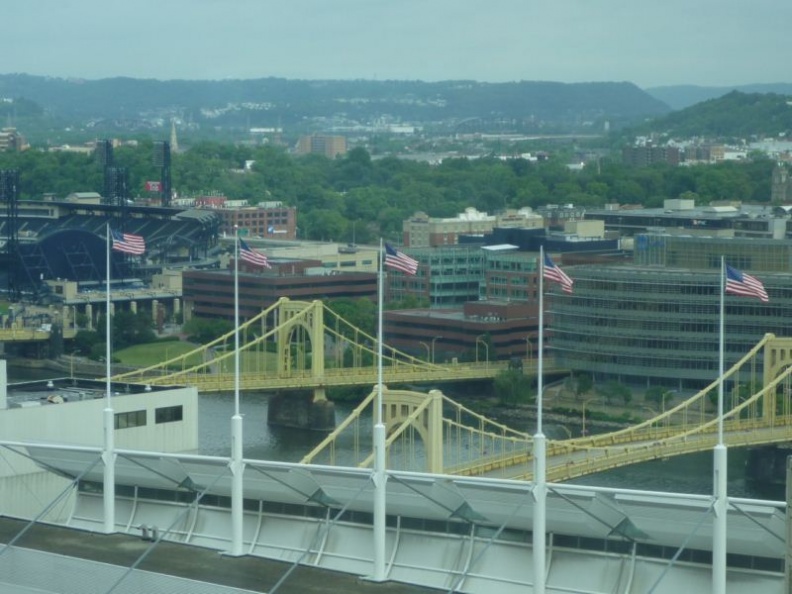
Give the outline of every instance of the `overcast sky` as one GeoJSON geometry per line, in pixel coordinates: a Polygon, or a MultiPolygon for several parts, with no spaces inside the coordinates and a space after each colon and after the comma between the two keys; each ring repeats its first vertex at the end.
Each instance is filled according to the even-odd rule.
{"type": "Polygon", "coordinates": [[[225,0],[2,0],[2,33],[0,37],[0,73],[24,72],[32,74],[94,79],[118,76],[165,79],[207,79],[276,77],[311,79],[425,80],[471,79],[481,81],[547,80],[564,82],[631,81],[644,88],[669,84],[728,85],[768,82],[792,82],[790,52],[792,41],[792,0],[225,0]]]}

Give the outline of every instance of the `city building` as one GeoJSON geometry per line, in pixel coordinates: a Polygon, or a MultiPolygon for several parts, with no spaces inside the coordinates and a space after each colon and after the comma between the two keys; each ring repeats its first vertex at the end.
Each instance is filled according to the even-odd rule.
{"type": "Polygon", "coordinates": [[[460,245],[434,248],[422,248],[405,250],[408,254],[419,262],[419,270],[415,276],[399,273],[388,273],[386,285],[386,294],[389,301],[401,301],[410,297],[426,302],[432,307],[441,307],[460,306],[469,301],[477,301],[483,294],[484,268],[487,253],[478,245],[467,246],[460,245]]]}
{"type": "Polygon", "coordinates": [[[180,200],[179,204],[185,206],[193,206],[198,209],[209,209],[217,213],[221,220],[221,234],[233,236],[237,228],[250,237],[264,237],[272,239],[284,239],[292,240],[296,238],[297,229],[296,220],[296,208],[283,205],[281,201],[266,201],[250,206],[247,200],[230,200],[223,196],[203,196],[192,199],[180,200]]]}
{"type": "Polygon", "coordinates": [[[549,229],[562,229],[567,222],[583,220],[586,212],[586,208],[572,204],[566,204],[562,205],[556,204],[548,204],[536,208],[536,213],[545,219],[545,226],[549,229]]]}
{"type": "Polygon", "coordinates": [[[684,158],[684,163],[713,163],[725,160],[726,148],[721,145],[690,145],[685,147],[684,158]]]}
{"type": "Polygon", "coordinates": [[[625,164],[640,167],[645,167],[657,163],[664,163],[672,165],[679,165],[682,160],[683,155],[678,147],[670,146],[655,146],[651,144],[623,147],[622,152],[622,162],[625,164]]]}
{"type": "Polygon", "coordinates": [[[512,246],[496,246],[495,249],[486,250],[486,260],[484,270],[483,292],[484,298],[497,300],[527,302],[537,304],[538,287],[536,274],[539,256],[537,252],[530,252],[518,251],[512,246]]]}
{"type": "Polygon", "coordinates": [[[345,136],[316,135],[301,136],[298,141],[296,151],[298,155],[316,154],[320,154],[332,159],[336,157],[345,155],[347,151],[347,145],[345,136]]]}
{"type": "Polygon", "coordinates": [[[754,298],[727,296],[725,318],[725,361],[727,368],[741,358],[767,333],[785,336],[792,334],[792,241],[785,240],[684,236],[655,233],[636,236],[634,264],[621,266],[593,265],[566,267],[565,271],[574,281],[574,295],[557,295],[552,302],[551,352],[560,364],[580,372],[587,372],[600,379],[613,379],[647,385],[664,385],[678,389],[701,388],[718,377],[719,356],[720,278],[721,255],[730,266],[758,277],[766,288],[771,300],[765,304],[754,298]]]}
{"type": "MultiPolygon", "coordinates": [[[[0,432],[5,440],[59,443],[64,447],[81,447],[100,446],[104,443],[102,416],[107,407],[105,382],[73,378],[44,382],[29,382],[9,387],[6,380],[6,360],[0,362],[0,432]]],[[[114,383],[111,410],[114,422],[114,441],[115,447],[173,453],[197,450],[199,446],[198,415],[198,393],[195,387],[178,387],[166,388],[114,383]]],[[[50,522],[68,522],[78,493],[68,488],[74,484],[69,476],[50,473],[45,465],[38,465],[28,456],[3,450],[4,463],[0,468],[0,498],[3,508],[2,516],[19,517],[33,517],[42,511],[42,502],[66,496],[62,503],[47,510],[42,520],[50,522]]],[[[0,577],[0,591],[8,591],[3,588],[0,577]]]]}
{"type": "Polygon", "coordinates": [[[12,152],[25,150],[28,146],[23,136],[14,128],[11,127],[8,127],[0,129],[0,152],[12,152]]]}
{"type": "MultiPolygon", "coordinates": [[[[239,272],[239,312],[242,320],[251,318],[283,297],[298,300],[312,301],[317,299],[358,298],[377,299],[377,273],[328,271],[321,268],[321,262],[305,260],[277,260],[271,259],[272,268],[258,273],[239,272]]],[[[229,320],[234,320],[234,295],[233,269],[217,271],[188,270],[184,272],[182,278],[185,321],[194,316],[223,318],[229,320]]]]}
{"type": "Polygon", "coordinates": [[[403,238],[404,246],[413,248],[451,246],[459,243],[462,236],[479,236],[489,234],[497,227],[509,228],[542,229],[544,225],[543,218],[527,207],[519,210],[508,210],[493,216],[471,207],[454,217],[446,218],[433,218],[422,212],[418,212],[403,222],[403,238]]]}
{"type": "Polygon", "coordinates": [[[383,330],[388,344],[402,351],[432,362],[449,362],[454,359],[486,362],[513,358],[530,359],[537,355],[538,331],[537,305],[533,303],[486,300],[467,303],[462,308],[446,309],[421,309],[386,311],[383,316],[383,330]]]}
{"type": "Polygon", "coordinates": [[[604,222],[605,230],[614,232],[623,237],[630,237],[637,234],[661,229],[666,232],[675,232],[712,236],[718,233],[723,236],[781,238],[792,231],[792,220],[787,213],[771,206],[746,205],[739,202],[716,202],[703,206],[696,206],[694,199],[665,199],[663,208],[646,208],[624,207],[617,204],[610,204],[602,209],[590,209],[585,212],[585,220],[600,220],[604,222]]]}
{"type": "MultiPolygon", "coordinates": [[[[327,271],[366,272],[377,273],[379,261],[379,246],[371,246],[342,244],[314,241],[284,242],[257,238],[249,238],[247,242],[251,247],[264,251],[268,258],[272,258],[276,263],[280,260],[292,261],[300,259],[318,261],[321,268],[327,271]]],[[[220,241],[231,245],[231,237],[220,241]]]]}
{"type": "MultiPolygon", "coordinates": [[[[398,273],[387,273],[386,294],[389,301],[401,301],[413,297],[429,304],[429,308],[386,312],[384,332],[388,343],[416,354],[439,335],[445,337],[438,352],[448,357],[474,353],[477,338],[487,335],[491,359],[535,356],[538,331],[539,285],[537,272],[540,240],[535,251],[522,251],[517,245],[503,244],[482,247],[478,245],[435,248],[411,249],[409,254],[420,262],[419,273],[414,276],[398,273]]],[[[579,263],[621,261],[613,247],[615,242],[605,242],[609,249],[597,250],[603,242],[568,242],[569,253],[551,252],[556,264],[565,266],[568,257],[579,263]],[[589,251],[576,251],[581,245],[595,248],[589,251]]],[[[555,292],[548,286],[545,291],[546,325],[550,324],[550,307],[555,298],[555,292]]],[[[549,245],[563,244],[557,239],[553,242],[541,231],[540,235],[549,245]]],[[[531,235],[537,235],[531,230],[510,230],[531,235]]]]}

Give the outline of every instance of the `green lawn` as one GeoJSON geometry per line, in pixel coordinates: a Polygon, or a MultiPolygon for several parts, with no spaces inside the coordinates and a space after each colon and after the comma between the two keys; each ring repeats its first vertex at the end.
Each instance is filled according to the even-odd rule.
{"type": "MultiPolygon", "coordinates": [[[[118,351],[114,352],[114,357],[120,360],[121,364],[140,367],[146,367],[160,363],[190,351],[197,347],[195,344],[179,341],[167,341],[135,345],[118,351]]],[[[202,355],[199,353],[190,357],[186,364],[188,367],[200,363],[203,359],[202,355]]]]}
{"type": "MultiPolygon", "coordinates": [[[[167,361],[196,348],[195,344],[179,341],[168,341],[136,345],[114,352],[114,357],[118,359],[122,364],[137,367],[147,367],[167,361]]],[[[271,353],[243,352],[240,358],[241,372],[265,372],[276,368],[277,354],[271,353]]],[[[198,365],[204,361],[204,354],[200,352],[189,357],[183,364],[179,361],[170,365],[171,370],[177,370],[198,365]]],[[[215,370],[224,373],[232,373],[234,369],[234,357],[228,357],[216,365],[215,370]]],[[[216,352],[219,357],[223,352],[216,352]]]]}

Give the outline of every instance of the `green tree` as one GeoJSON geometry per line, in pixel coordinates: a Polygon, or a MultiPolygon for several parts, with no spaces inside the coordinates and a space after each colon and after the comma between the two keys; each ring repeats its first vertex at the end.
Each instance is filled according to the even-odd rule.
{"type": "Polygon", "coordinates": [[[609,405],[613,404],[613,400],[621,400],[624,405],[628,405],[632,399],[632,394],[629,388],[623,384],[615,380],[611,380],[603,384],[597,386],[596,390],[599,395],[604,398],[609,405]]]}
{"type": "Polygon", "coordinates": [[[146,312],[141,311],[136,313],[126,310],[116,311],[112,318],[113,346],[118,349],[137,344],[141,344],[156,341],[156,335],[153,329],[153,323],[150,315],[146,312]]]}
{"type": "MultiPolygon", "coordinates": [[[[375,303],[369,299],[365,298],[351,299],[353,298],[340,298],[327,301],[326,306],[341,318],[353,326],[372,336],[376,335],[377,312],[375,303]]],[[[339,325],[339,332],[350,338],[353,338],[351,329],[343,325],[339,325]]]]}
{"type": "Polygon", "coordinates": [[[300,216],[299,225],[303,232],[303,237],[309,239],[329,241],[345,241],[347,234],[347,221],[339,211],[324,209],[310,210],[307,214],[300,216]]]}
{"type": "Polygon", "coordinates": [[[575,383],[574,390],[576,398],[578,398],[582,395],[588,393],[592,389],[593,385],[593,380],[590,374],[580,373],[575,376],[574,381],[575,383]]]}
{"type": "Polygon", "coordinates": [[[655,404],[659,409],[664,410],[666,409],[668,403],[673,399],[675,392],[664,387],[660,386],[652,386],[646,390],[644,397],[645,401],[655,404]]]}
{"type": "Polygon", "coordinates": [[[531,380],[519,370],[510,369],[498,373],[494,379],[494,390],[500,404],[505,405],[512,405],[527,404],[533,401],[535,394],[531,380]]]}
{"type": "Polygon", "coordinates": [[[204,344],[208,343],[219,337],[232,331],[233,325],[230,321],[214,318],[192,317],[183,327],[184,332],[188,335],[188,339],[193,342],[204,344]]]}
{"type": "Polygon", "coordinates": [[[79,330],[75,335],[73,339],[73,345],[74,349],[78,354],[86,356],[90,355],[95,344],[96,344],[100,341],[100,337],[98,333],[94,331],[84,330],[79,330]]]}

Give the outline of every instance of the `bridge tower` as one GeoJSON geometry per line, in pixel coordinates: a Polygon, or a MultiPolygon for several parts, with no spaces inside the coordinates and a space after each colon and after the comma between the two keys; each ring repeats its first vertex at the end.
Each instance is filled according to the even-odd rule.
{"type": "Polygon", "coordinates": [[[390,434],[403,424],[410,424],[418,433],[424,445],[426,453],[426,472],[436,474],[443,474],[443,393],[438,390],[431,390],[428,395],[419,392],[404,390],[390,390],[383,385],[383,417],[386,427],[386,433],[390,434]]]}
{"type": "Polygon", "coordinates": [[[324,381],[325,370],[324,361],[324,325],[323,306],[321,301],[314,301],[306,308],[304,302],[293,302],[286,298],[282,298],[277,309],[277,374],[282,377],[292,375],[293,365],[310,360],[310,376],[315,386],[312,400],[308,405],[308,411],[303,410],[304,404],[293,396],[280,396],[271,401],[269,412],[269,422],[290,425],[296,424],[320,430],[332,429],[335,425],[334,408],[333,403],[327,400],[324,381]]]}
{"type": "MultiPolygon", "coordinates": [[[[764,348],[763,366],[763,385],[765,386],[772,381],[783,371],[792,365],[792,338],[779,338],[772,334],[766,334],[767,341],[764,348]]],[[[765,416],[776,417],[775,393],[768,393],[763,397],[762,410],[765,416]]]]}

